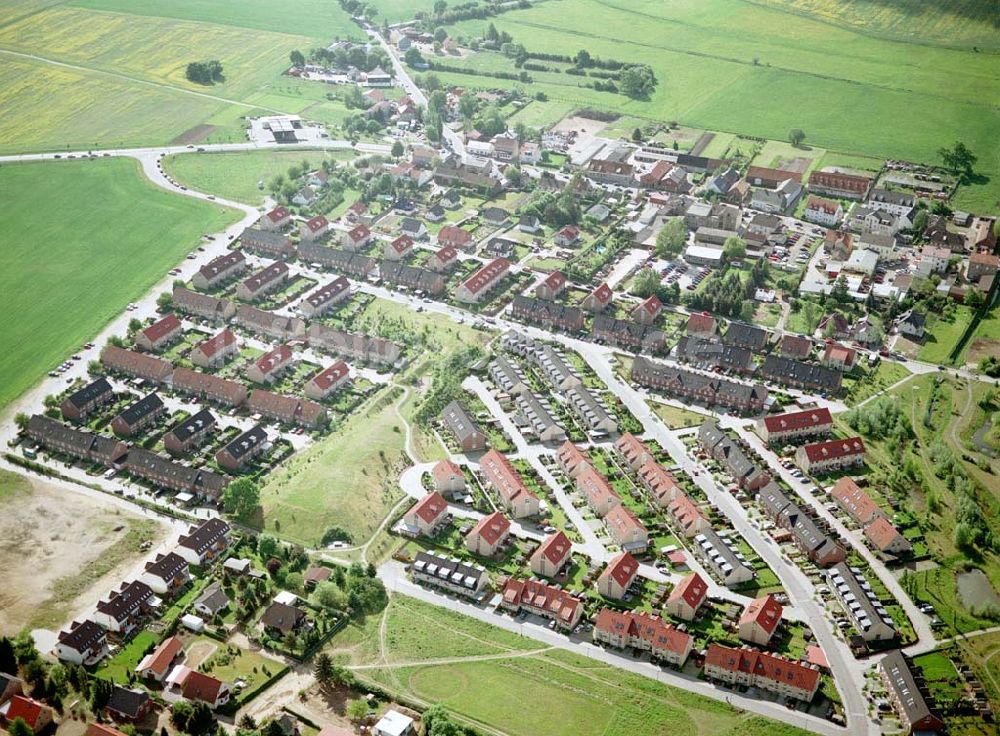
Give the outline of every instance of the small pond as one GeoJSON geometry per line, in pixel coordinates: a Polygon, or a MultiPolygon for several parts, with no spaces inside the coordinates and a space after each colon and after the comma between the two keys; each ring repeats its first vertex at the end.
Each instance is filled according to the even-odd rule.
{"type": "Polygon", "coordinates": [[[970,610],[980,610],[986,607],[1000,608],[1000,597],[994,589],[986,575],[980,569],[974,569],[957,576],[957,586],[959,597],[964,607],[970,610]]]}

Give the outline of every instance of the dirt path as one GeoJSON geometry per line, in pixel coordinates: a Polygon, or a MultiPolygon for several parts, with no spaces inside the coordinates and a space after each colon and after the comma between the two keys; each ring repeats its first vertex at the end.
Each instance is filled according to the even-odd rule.
{"type": "MultiPolygon", "coordinates": [[[[483,655],[472,655],[464,657],[457,657],[374,664],[348,666],[347,669],[358,671],[373,669],[391,669],[410,667],[458,664],[474,662],[511,659],[538,655],[553,650],[552,645],[532,650],[483,655]]],[[[397,684],[402,687],[401,683],[396,679],[397,684]]]]}

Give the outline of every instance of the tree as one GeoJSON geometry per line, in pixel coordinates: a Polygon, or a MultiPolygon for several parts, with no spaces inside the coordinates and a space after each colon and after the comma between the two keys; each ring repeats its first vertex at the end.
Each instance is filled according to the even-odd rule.
{"type": "Polygon", "coordinates": [[[273,537],[267,534],[262,534],[258,539],[258,553],[263,558],[267,558],[275,556],[281,550],[278,541],[273,537]]]}
{"type": "MultiPolygon", "coordinates": [[[[14,421],[20,432],[21,431],[25,431],[30,421],[30,417],[27,413],[19,412],[15,416],[14,421]]],[[[9,670],[0,669],[0,672],[9,672],[9,670]]]]}
{"type": "Polygon", "coordinates": [[[723,252],[726,259],[730,261],[742,259],[746,254],[746,246],[745,241],[736,236],[730,236],[725,241],[723,247],[723,252]]]}
{"type": "Polygon", "coordinates": [[[137,318],[132,317],[128,324],[128,332],[133,333],[138,332],[142,327],[142,321],[137,318]]]}
{"type": "Polygon", "coordinates": [[[391,150],[391,155],[395,158],[401,157],[404,153],[404,147],[401,141],[397,140],[393,143],[391,150]]]}
{"type": "Polygon", "coordinates": [[[633,142],[640,143],[643,139],[643,134],[640,128],[636,127],[633,131],[631,137],[633,142]]]}
{"type": "Polygon", "coordinates": [[[447,30],[443,27],[438,27],[434,33],[434,40],[439,43],[443,43],[448,37],[447,30]]]}
{"type": "Polygon", "coordinates": [[[199,62],[192,62],[187,65],[185,75],[188,80],[203,85],[210,85],[224,80],[222,63],[217,60],[199,62]]]}
{"type": "Polygon", "coordinates": [[[440,78],[435,73],[427,73],[422,80],[422,85],[428,92],[432,92],[441,88],[440,78]]]}
{"type": "Polygon", "coordinates": [[[850,298],[846,276],[842,273],[837,279],[831,291],[831,296],[837,303],[844,303],[849,302],[850,298]]]}
{"type": "Polygon", "coordinates": [[[329,686],[333,681],[334,666],[331,657],[326,652],[321,652],[316,658],[314,666],[314,673],[317,680],[321,687],[329,686]]]}
{"type": "Polygon", "coordinates": [[[985,302],[984,296],[980,290],[973,286],[968,289],[964,299],[964,304],[974,310],[983,306],[985,302]]]}
{"type": "Polygon", "coordinates": [[[8,636],[0,637],[0,672],[17,675],[17,660],[13,641],[8,636]]]}
{"type": "Polygon", "coordinates": [[[104,708],[107,704],[112,694],[113,688],[113,683],[109,680],[101,678],[95,678],[92,685],[90,700],[93,711],[98,711],[104,708]]]}
{"type": "Polygon", "coordinates": [[[923,208],[919,209],[914,217],[913,224],[913,231],[919,234],[925,230],[927,226],[929,218],[929,214],[927,210],[923,208]]]}
{"type": "Polygon", "coordinates": [[[687,231],[682,218],[678,217],[674,217],[667,220],[663,227],[657,235],[656,240],[656,254],[664,258],[677,255],[682,251],[687,239],[687,231]]]}
{"type": "Polygon", "coordinates": [[[655,293],[660,283],[660,276],[653,268],[642,268],[636,275],[634,279],[631,291],[641,298],[646,298],[655,293]]]}
{"type": "Polygon", "coordinates": [[[356,723],[361,721],[368,715],[368,705],[366,701],[362,699],[354,699],[356,700],[349,701],[346,708],[346,714],[351,721],[356,723]]]}
{"type": "Polygon", "coordinates": [[[514,187],[520,187],[522,180],[522,173],[520,168],[510,164],[504,171],[504,177],[514,187]]]}
{"type": "Polygon", "coordinates": [[[959,177],[960,181],[967,181],[973,176],[973,169],[978,159],[964,143],[958,141],[950,148],[944,147],[939,149],[938,153],[945,167],[959,177]]]}
{"type": "Polygon", "coordinates": [[[470,92],[466,91],[459,99],[458,105],[459,113],[463,119],[464,127],[467,131],[471,128],[473,121],[478,110],[478,99],[470,92]]]}
{"type": "Polygon", "coordinates": [[[9,736],[34,736],[34,731],[22,717],[17,717],[8,725],[7,729],[9,736]]]}
{"type": "Polygon", "coordinates": [[[223,507],[226,513],[233,515],[239,520],[244,521],[250,518],[258,508],[260,499],[260,490],[258,484],[248,477],[240,477],[228,484],[223,494],[223,507]]]}
{"type": "Polygon", "coordinates": [[[447,8],[447,2],[444,0],[438,0],[434,3],[433,10],[435,15],[439,16],[443,14],[447,8]]]}
{"type": "Polygon", "coordinates": [[[788,136],[789,140],[794,147],[799,147],[806,137],[805,133],[801,129],[796,128],[789,130],[788,136]]]}
{"type": "Polygon", "coordinates": [[[411,46],[404,54],[404,60],[407,65],[411,67],[416,67],[421,66],[425,63],[423,58],[419,51],[416,47],[411,46]]]}
{"type": "Polygon", "coordinates": [[[306,60],[303,54],[298,50],[291,51],[289,56],[292,66],[297,68],[301,68],[305,66],[306,60]]]}
{"type": "Polygon", "coordinates": [[[319,607],[334,610],[343,610],[347,604],[346,595],[335,583],[327,581],[319,584],[313,593],[312,598],[312,602],[319,607]]]}
{"type": "Polygon", "coordinates": [[[635,65],[624,68],[620,74],[620,85],[622,93],[630,97],[638,99],[644,99],[649,97],[656,85],[655,75],[649,65],[635,65]]]}
{"type": "Polygon", "coordinates": [[[574,61],[577,67],[587,67],[591,66],[593,62],[591,56],[587,50],[582,49],[575,54],[574,61]]]}

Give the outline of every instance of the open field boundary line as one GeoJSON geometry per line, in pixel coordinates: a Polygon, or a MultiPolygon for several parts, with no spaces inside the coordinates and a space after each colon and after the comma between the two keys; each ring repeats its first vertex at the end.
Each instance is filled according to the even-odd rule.
{"type": "Polygon", "coordinates": [[[55,66],[90,73],[97,74],[165,90],[199,97],[222,103],[236,105],[250,109],[263,110],[278,114],[291,114],[287,111],[245,102],[159,82],[144,79],[117,72],[81,65],[64,62],[33,54],[26,53],[0,47],[0,54],[8,55],[49,64],[55,66]]]}

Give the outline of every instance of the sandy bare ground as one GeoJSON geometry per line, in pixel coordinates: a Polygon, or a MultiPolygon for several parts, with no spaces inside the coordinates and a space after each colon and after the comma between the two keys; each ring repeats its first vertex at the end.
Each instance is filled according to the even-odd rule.
{"type": "Polygon", "coordinates": [[[989,338],[977,338],[971,342],[968,348],[966,358],[966,363],[976,365],[982,360],[987,357],[1000,356],[1000,341],[989,338]]]}
{"type": "Polygon", "coordinates": [[[560,121],[552,128],[553,132],[567,134],[573,132],[582,133],[591,136],[595,136],[607,127],[607,123],[593,119],[576,116],[568,116],[560,121]]]}
{"type": "Polygon", "coordinates": [[[154,546],[168,533],[164,525],[121,509],[111,501],[78,493],[40,480],[30,479],[30,491],[26,489],[5,497],[3,512],[0,516],[0,570],[4,571],[5,583],[0,589],[0,634],[13,634],[25,627],[59,627],[82,606],[95,603],[110,591],[145,553],[138,547],[141,539],[150,540],[154,546]],[[113,550],[113,545],[125,545],[113,550]]]}

